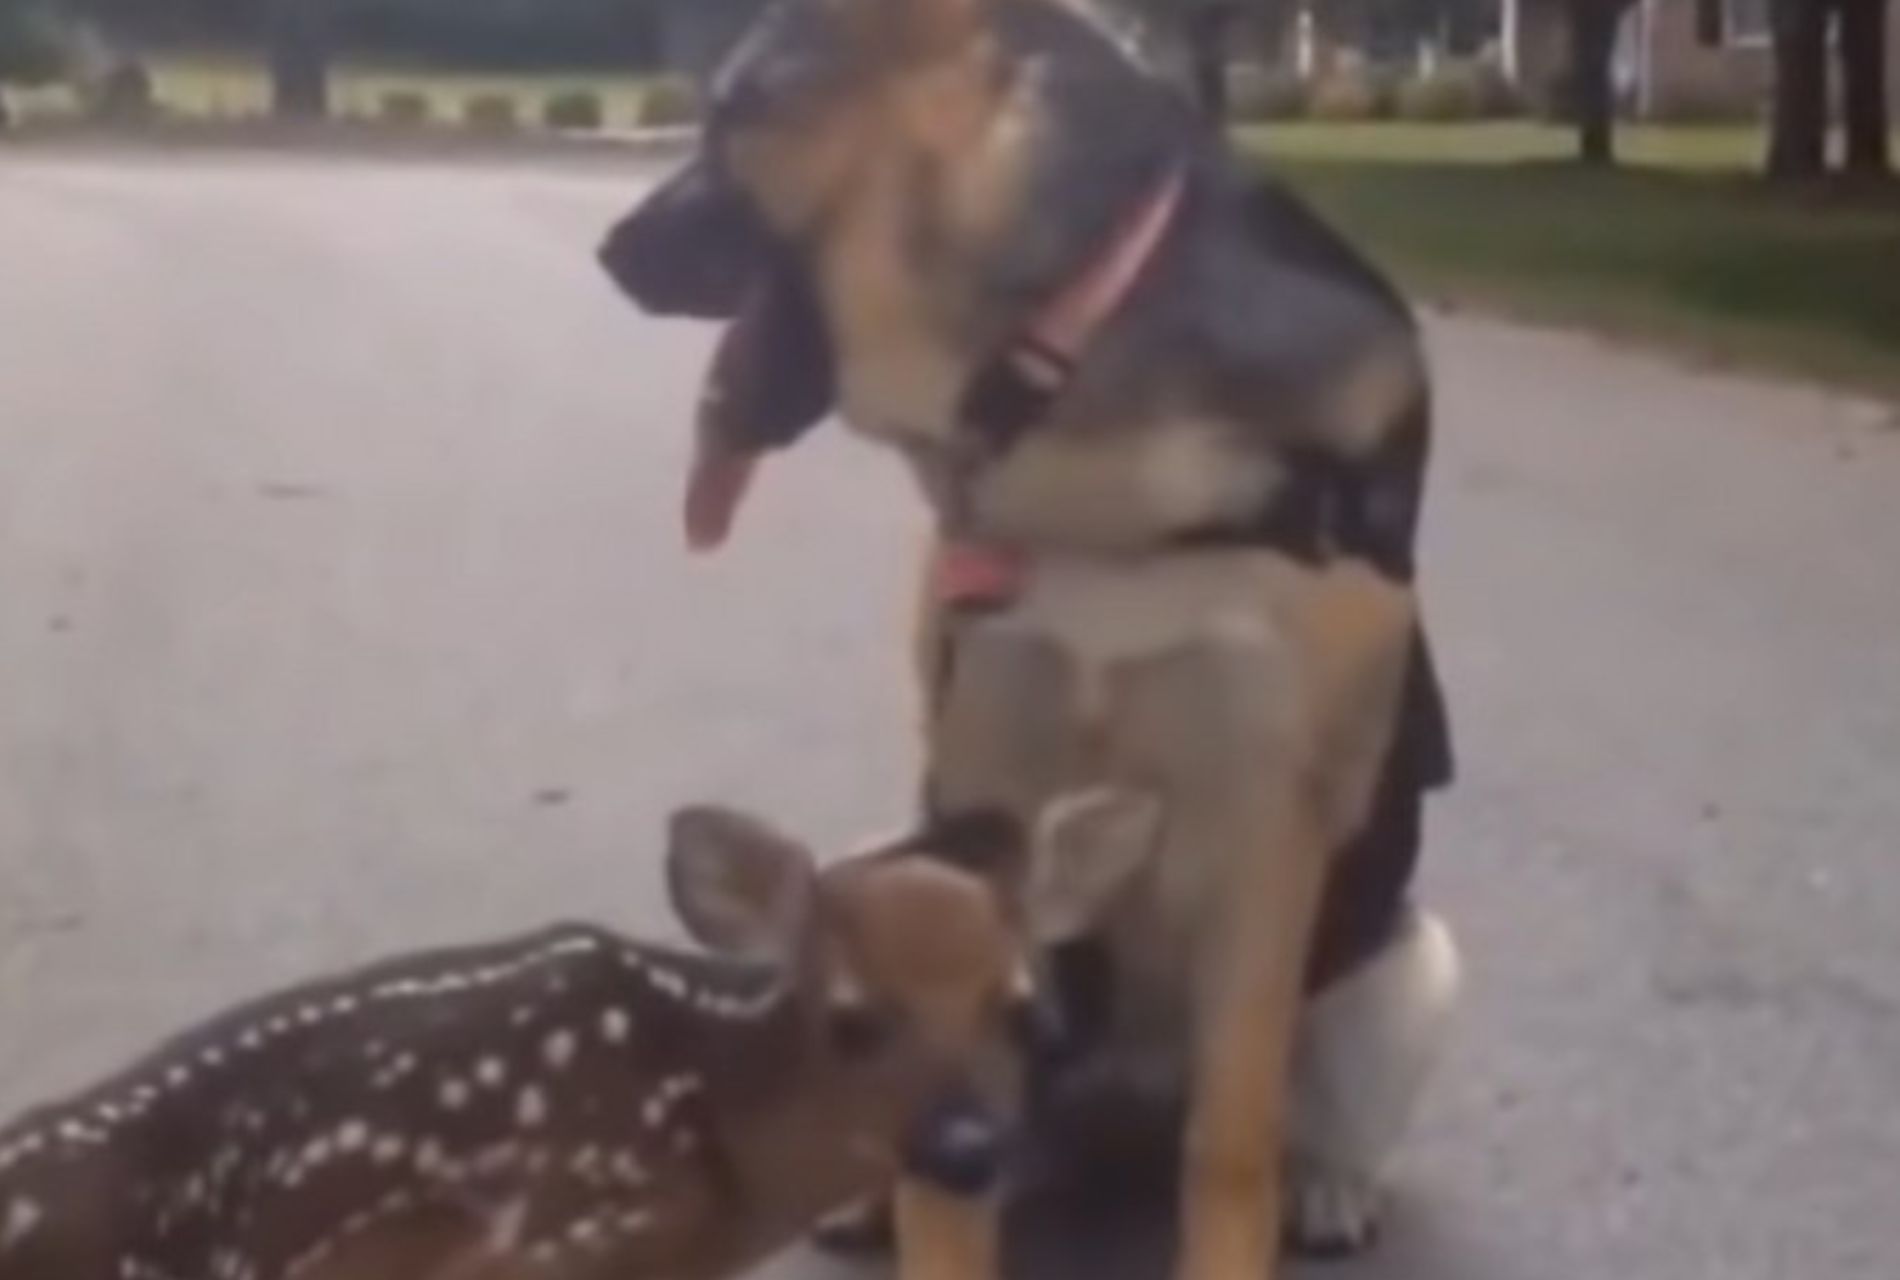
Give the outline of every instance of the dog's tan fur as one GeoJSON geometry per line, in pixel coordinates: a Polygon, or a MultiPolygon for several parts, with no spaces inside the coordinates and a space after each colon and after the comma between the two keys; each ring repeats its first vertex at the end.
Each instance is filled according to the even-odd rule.
{"type": "MultiPolygon", "coordinates": [[[[1102,784],[1166,797],[1166,832],[1100,926],[1135,997],[1118,1012],[1123,1036],[1174,1049],[1188,1090],[1181,1274],[1184,1280],[1250,1280],[1276,1269],[1289,1074],[1308,949],[1332,852],[1361,826],[1391,739],[1417,619],[1409,587],[1351,562],[1305,564],[1273,551],[1248,549],[1138,556],[1188,512],[1241,516],[1261,508],[1286,478],[1271,454],[1234,445],[1248,428],[1196,410],[1077,422],[1064,411],[973,480],[958,466],[958,399],[980,361],[981,283],[966,270],[1021,210],[1033,149],[1035,77],[1000,77],[976,14],[985,0],[834,0],[840,12],[860,14],[853,78],[795,114],[728,133],[722,159],[767,218],[810,262],[836,350],[842,411],[852,426],[902,450],[940,511],[956,484],[973,527],[1031,550],[1027,592],[1000,614],[950,620],[925,596],[919,626],[920,673],[930,694],[926,728],[933,802],[949,811],[1004,806],[1032,825],[1059,797],[1102,784]],[[940,252],[917,251],[919,216],[940,252]],[[934,184],[920,216],[920,173],[934,184]]],[[[1288,431],[1351,458],[1377,447],[1419,389],[1419,354],[1373,343],[1330,381],[1329,399],[1288,431]]],[[[985,1265],[991,1232],[955,1205],[910,1187],[898,1195],[907,1253],[985,1265]]]]}
{"type": "MultiPolygon", "coordinates": [[[[1139,991],[1178,993],[1183,1004],[1130,1009],[1135,1038],[1188,1046],[1191,1106],[1186,1136],[1182,1275],[1193,1280],[1265,1274],[1278,1250],[1279,1162],[1286,1131],[1287,1072],[1309,936],[1330,852],[1359,825],[1388,742],[1413,621],[1410,594],[1374,573],[1347,563],[1313,570],[1271,553],[1229,552],[1128,564],[1046,563],[1020,605],[1002,615],[955,625],[953,668],[929,724],[935,800],[949,808],[1000,804],[1033,816],[1057,795],[1104,781],[1168,797],[1168,834],[1108,923],[1117,961],[1139,991]]],[[[944,621],[926,609],[927,635],[944,621]]]]}

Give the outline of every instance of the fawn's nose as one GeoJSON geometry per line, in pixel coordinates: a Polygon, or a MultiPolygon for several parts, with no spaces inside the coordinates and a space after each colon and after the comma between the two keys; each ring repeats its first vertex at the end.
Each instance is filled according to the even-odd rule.
{"type": "Polygon", "coordinates": [[[1003,1176],[1008,1156],[1009,1133],[1001,1119],[976,1096],[965,1094],[948,1098],[924,1112],[912,1126],[901,1151],[905,1172],[954,1195],[973,1197],[991,1190],[1003,1176]]]}

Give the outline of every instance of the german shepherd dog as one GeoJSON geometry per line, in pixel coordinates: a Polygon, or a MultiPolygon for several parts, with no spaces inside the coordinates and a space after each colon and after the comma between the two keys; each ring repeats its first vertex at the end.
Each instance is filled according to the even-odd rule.
{"type": "Polygon", "coordinates": [[[1451,780],[1450,736],[1411,584],[1431,420],[1423,347],[1408,308],[1384,280],[1283,189],[1246,171],[1176,91],[1143,69],[1084,13],[1058,0],[777,0],[716,77],[698,154],[609,235],[602,262],[638,303],[656,313],[732,318],[702,411],[687,526],[700,546],[723,538],[758,453],[790,443],[830,411],[907,459],[941,525],[921,627],[928,708],[926,806],[939,816],[1003,811],[1032,826],[1067,797],[1105,787],[1158,798],[1166,815],[1149,840],[1068,841],[1046,854],[1028,894],[1070,1015],[1072,1092],[1109,1089],[1180,1103],[1182,1259],[1185,1280],[1270,1275],[1280,1234],[1312,1249],[1357,1249],[1375,1233],[1381,1180],[1441,1043],[1459,978],[1450,931],[1410,902],[1424,793],[1451,780]]]}

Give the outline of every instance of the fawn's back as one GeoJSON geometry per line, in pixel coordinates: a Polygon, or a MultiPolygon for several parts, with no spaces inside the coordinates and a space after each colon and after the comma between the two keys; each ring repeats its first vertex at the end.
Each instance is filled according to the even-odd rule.
{"type": "Polygon", "coordinates": [[[704,1155],[706,1070],[744,1069],[743,1054],[721,1048],[788,1015],[783,992],[757,969],[638,946],[599,930],[568,926],[485,948],[428,954],[262,1001],[188,1034],[109,1084],[0,1133],[0,1280],[261,1280],[359,1272],[347,1256],[368,1249],[399,1255],[409,1276],[445,1267],[486,1275],[481,1259],[561,1269],[593,1257],[626,1267],[676,1236],[704,1206],[683,1203],[707,1184],[679,1173],[704,1155]]]}
{"type": "MultiPolygon", "coordinates": [[[[812,1219],[903,1171],[958,1188],[978,1188],[998,1175],[1010,1109],[1014,1034],[1026,999],[1021,939],[991,873],[953,868],[920,836],[820,869],[809,849],[742,813],[700,808],[675,815],[666,869],[674,908],[710,954],[677,953],[574,925],[481,947],[426,953],[277,995],[201,1025],[103,1086],[0,1131],[0,1280],[701,1280],[730,1273],[791,1240],[812,1219]]],[[[957,841],[965,858],[993,843],[1020,867],[1016,838],[1001,832],[957,841]]]]}

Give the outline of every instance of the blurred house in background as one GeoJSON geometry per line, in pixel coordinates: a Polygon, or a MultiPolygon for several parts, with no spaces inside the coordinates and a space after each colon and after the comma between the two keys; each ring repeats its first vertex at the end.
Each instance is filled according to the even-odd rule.
{"type": "MultiPolygon", "coordinates": [[[[1774,0],[1636,0],[1625,19],[1618,48],[1616,76],[1627,110],[1640,117],[1684,120],[1753,117],[1765,112],[1775,81],[1770,19],[1774,0]]],[[[1500,55],[1507,74],[1533,102],[1560,97],[1569,62],[1566,10],[1564,0],[1501,0],[1500,55]]],[[[1900,22],[1889,28],[1889,92],[1900,110],[1900,22]]]]}

